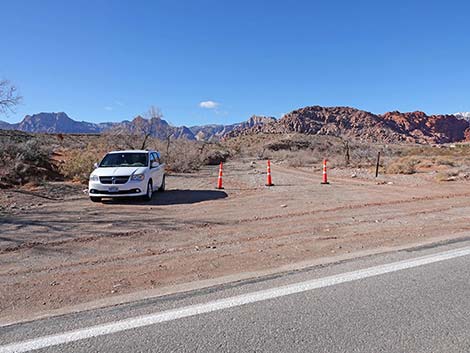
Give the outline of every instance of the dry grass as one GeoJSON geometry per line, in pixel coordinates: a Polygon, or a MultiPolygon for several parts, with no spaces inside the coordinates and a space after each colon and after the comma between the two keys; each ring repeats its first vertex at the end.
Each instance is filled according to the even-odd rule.
{"type": "Polygon", "coordinates": [[[446,171],[442,172],[438,172],[435,176],[435,180],[440,182],[449,181],[455,181],[459,175],[459,172],[455,171],[446,171]]]}
{"type": "Polygon", "coordinates": [[[84,183],[88,182],[89,175],[93,170],[94,163],[98,161],[103,157],[103,152],[91,149],[87,149],[85,150],[71,150],[67,152],[64,156],[63,162],[59,164],[59,169],[62,175],[67,179],[72,180],[78,182],[84,183]]]}
{"type": "Polygon", "coordinates": [[[421,161],[415,157],[401,157],[391,161],[391,162],[386,165],[385,170],[386,174],[412,174],[416,173],[416,168],[417,164],[421,161]]]}
{"type": "Polygon", "coordinates": [[[369,168],[376,163],[377,154],[380,150],[384,156],[394,155],[393,148],[384,145],[363,143],[359,142],[349,141],[333,136],[310,135],[294,134],[260,134],[256,135],[246,135],[231,139],[225,142],[229,149],[237,151],[237,155],[244,157],[262,159],[270,159],[283,162],[290,166],[295,167],[320,166],[324,158],[329,159],[331,167],[343,167],[348,166],[358,168],[369,168]]]}
{"type": "Polygon", "coordinates": [[[435,179],[438,181],[448,181],[463,178],[467,179],[470,174],[470,145],[463,143],[459,144],[432,146],[427,145],[419,146],[402,146],[397,152],[395,157],[390,159],[385,168],[386,172],[392,174],[436,173],[435,179]]]}

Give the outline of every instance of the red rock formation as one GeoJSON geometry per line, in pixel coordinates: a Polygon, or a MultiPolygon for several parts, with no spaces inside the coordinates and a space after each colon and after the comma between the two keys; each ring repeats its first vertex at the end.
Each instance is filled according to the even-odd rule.
{"type": "Polygon", "coordinates": [[[405,134],[412,138],[414,142],[423,143],[443,143],[463,141],[466,140],[465,133],[469,126],[468,122],[462,119],[459,119],[453,115],[428,115],[420,111],[405,113],[396,112],[385,113],[381,117],[390,124],[390,126],[401,134],[405,134]]]}
{"type": "Polygon", "coordinates": [[[285,115],[279,120],[245,129],[232,132],[231,137],[242,134],[265,133],[288,133],[295,132],[309,134],[331,135],[357,139],[365,141],[393,143],[405,142],[418,143],[443,143],[470,140],[470,130],[469,123],[452,115],[433,115],[429,116],[422,112],[401,113],[397,111],[378,115],[368,112],[348,107],[329,107],[313,106],[299,109],[285,115]]]}

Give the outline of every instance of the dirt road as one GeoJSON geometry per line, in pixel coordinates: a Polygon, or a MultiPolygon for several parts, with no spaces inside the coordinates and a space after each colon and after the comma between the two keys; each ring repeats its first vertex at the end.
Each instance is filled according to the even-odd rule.
{"type": "Polygon", "coordinates": [[[6,208],[0,215],[0,321],[9,321],[102,298],[111,297],[147,289],[162,288],[176,284],[278,268],[300,262],[331,257],[351,256],[371,250],[378,251],[393,247],[465,236],[470,229],[470,182],[437,183],[426,175],[379,178],[379,183],[373,178],[351,177],[351,171],[335,170],[330,175],[331,185],[320,185],[321,175],[308,170],[288,168],[272,163],[274,188],[265,188],[265,162],[246,162],[229,162],[225,167],[224,190],[214,190],[217,168],[207,168],[196,174],[170,176],[167,181],[168,192],[156,195],[152,202],[127,201],[93,204],[79,191],[63,200],[57,201],[1,190],[0,203],[18,199],[30,206],[6,208]]]}

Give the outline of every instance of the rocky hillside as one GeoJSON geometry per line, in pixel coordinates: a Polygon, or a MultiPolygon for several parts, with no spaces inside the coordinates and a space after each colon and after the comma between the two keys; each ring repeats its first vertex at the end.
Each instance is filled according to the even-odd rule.
{"type": "Polygon", "coordinates": [[[277,121],[238,131],[232,131],[228,136],[236,136],[242,134],[265,133],[288,133],[295,132],[299,133],[338,136],[364,141],[394,143],[400,142],[423,143],[441,143],[461,141],[467,140],[470,136],[469,123],[452,115],[434,115],[428,116],[422,112],[403,113],[397,112],[392,112],[379,115],[349,107],[331,107],[311,106],[292,111],[277,121]]]}
{"type": "Polygon", "coordinates": [[[380,117],[395,131],[406,138],[407,141],[421,143],[444,143],[462,141],[467,140],[470,135],[469,123],[465,120],[460,119],[453,115],[427,115],[423,112],[419,111],[406,113],[394,112],[386,113],[380,117]]]}
{"type": "Polygon", "coordinates": [[[170,125],[164,120],[160,118],[156,118],[146,119],[140,116],[138,116],[131,121],[124,121],[118,124],[117,124],[107,131],[115,133],[128,133],[141,135],[142,134],[148,134],[153,137],[161,139],[165,139],[169,137],[178,139],[179,138],[183,138],[193,140],[195,139],[194,134],[186,126],[176,127],[170,125]]]}

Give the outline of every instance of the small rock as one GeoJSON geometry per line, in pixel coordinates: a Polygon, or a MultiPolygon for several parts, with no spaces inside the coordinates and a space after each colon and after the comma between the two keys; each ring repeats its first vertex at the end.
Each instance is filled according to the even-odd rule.
{"type": "Polygon", "coordinates": [[[55,281],[52,281],[50,284],[50,286],[54,286],[59,285],[59,282],[55,281]]]}
{"type": "Polygon", "coordinates": [[[284,208],[288,206],[285,204],[283,204],[279,207],[284,208]]]}
{"type": "Polygon", "coordinates": [[[355,174],[354,172],[352,175],[351,173],[351,178],[356,178],[357,176],[356,172],[355,174]]]}
{"type": "Polygon", "coordinates": [[[393,185],[393,182],[390,181],[386,183],[389,185],[393,185]]]}

